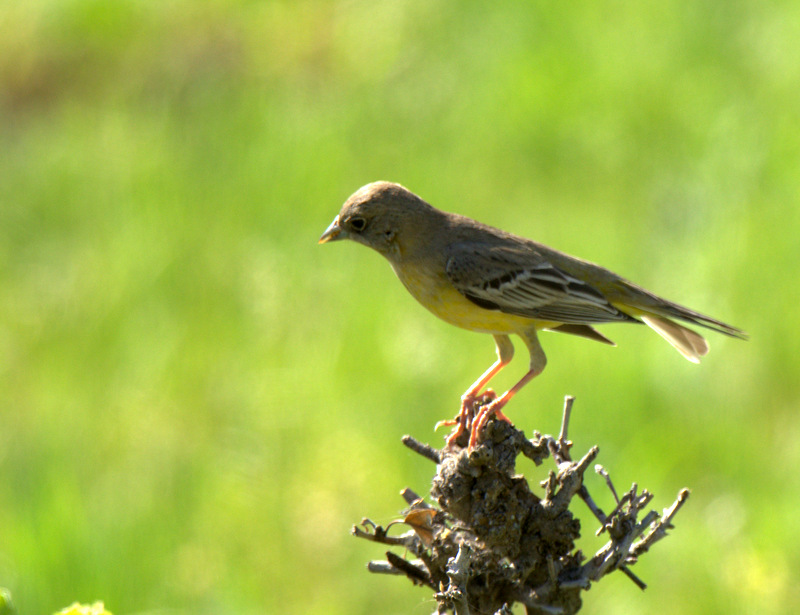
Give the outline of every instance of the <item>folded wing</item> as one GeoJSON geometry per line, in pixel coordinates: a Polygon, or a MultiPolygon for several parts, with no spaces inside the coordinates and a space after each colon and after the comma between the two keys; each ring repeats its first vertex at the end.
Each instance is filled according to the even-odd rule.
{"type": "Polygon", "coordinates": [[[613,306],[599,289],[566,273],[549,262],[534,249],[476,244],[466,242],[450,246],[445,272],[453,286],[468,299],[483,308],[531,318],[568,324],[584,324],[625,321],[630,322],[636,319],[613,306]]]}

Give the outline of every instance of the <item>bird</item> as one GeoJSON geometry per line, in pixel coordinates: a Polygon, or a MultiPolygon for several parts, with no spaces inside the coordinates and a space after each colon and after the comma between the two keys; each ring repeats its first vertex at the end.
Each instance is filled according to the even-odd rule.
{"type": "Polygon", "coordinates": [[[321,244],[347,239],[365,245],[383,255],[409,293],[422,305],[443,321],[467,330],[493,335],[498,359],[462,394],[458,419],[439,423],[458,426],[446,441],[451,448],[468,429],[470,451],[477,445],[483,429],[491,416],[510,422],[502,409],[526,385],[544,370],[547,360],[539,340],[538,331],[555,331],[579,336],[614,346],[614,342],[594,328],[603,323],[644,323],[670,343],[685,358],[697,364],[710,348],[704,337],[675,320],[703,327],[735,338],[748,339],[745,331],[660,297],[601,266],[458,214],[441,211],[398,183],[379,180],[365,185],[351,195],[317,242],[321,244]],[[499,396],[485,386],[511,361],[515,350],[510,335],[521,337],[530,354],[529,369],[517,383],[499,396]]]}

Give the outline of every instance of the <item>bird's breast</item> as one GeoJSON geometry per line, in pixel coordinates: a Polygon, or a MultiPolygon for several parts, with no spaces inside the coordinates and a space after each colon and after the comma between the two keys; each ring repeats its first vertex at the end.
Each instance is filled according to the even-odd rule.
{"type": "Polygon", "coordinates": [[[437,271],[430,267],[405,263],[401,266],[393,263],[392,266],[396,274],[406,288],[417,301],[442,320],[459,327],[473,331],[494,334],[509,334],[518,333],[529,328],[535,323],[541,329],[546,323],[539,324],[535,320],[502,312],[498,310],[489,310],[481,307],[470,301],[455,288],[447,277],[444,271],[437,271]]]}

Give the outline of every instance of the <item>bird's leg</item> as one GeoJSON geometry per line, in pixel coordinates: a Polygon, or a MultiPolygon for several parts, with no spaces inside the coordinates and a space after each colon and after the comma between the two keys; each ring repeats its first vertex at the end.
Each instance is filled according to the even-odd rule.
{"type": "Polygon", "coordinates": [[[530,367],[528,372],[510,389],[486,405],[482,406],[472,421],[468,448],[471,449],[475,447],[479,435],[492,415],[499,419],[511,422],[501,411],[511,398],[524,386],[543,371],[546,364],[546,357],[538,340],[536,329],[532,328],[521,335],[530,352],[530,367]]]}
{"type": "Polygon", "coordinates": [[[482,406],[475,417],[471,426],[469,448],[472,449],[477,443],[478,434],[482,431],[491,416],[511,423],[510,419],[501,410],[520,389],[541,372],[532,369],[524,375],[522,379],[510,389],[490,403],[482,406]]]}
{"type": "Polygon", "coordinates": [[[496,398],[494,391],[489,390],[480,396],[477,394],[490,379],[500,371],[505,364],[498,360],[462,395],[460,410],[458,415],[454,420],[438,421],[434,428],[437,429],[441,426],[449,426],[458,425],[457,429],[447,437],[446,447],[452,447],[463,433],[471,429],[475,408],[476,402],[481,402],[490,401],[496,398]]]}
{"type": "Polygon", "coordinates": [[[507,335],[494,335],[497,350],[498,360],[462,395],[459,415],[456,421],[436,424],[458,424],[457,428],[447,439],[446,447],[452,447],[464,431],[472,429],[476,402],[486,403],[488,401],[493,403],[496,399],[496,394],[490,389],[481,394],[479,393],[497,373],[513,359],[514,347],[507,335]]]}

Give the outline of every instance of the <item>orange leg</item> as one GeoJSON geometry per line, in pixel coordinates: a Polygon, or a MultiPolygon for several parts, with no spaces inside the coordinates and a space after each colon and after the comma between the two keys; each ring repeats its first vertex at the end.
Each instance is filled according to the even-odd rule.
{"type": "Polygon", "coordinates": [[[479,395],[481,391],[497,373],[510,362],[513,357],[514,351],[513,345],[507,335],[494,335],[497,350],[498,360],[462,395],[459,416],[457,421],[447,423],[458,424],[457,429],[447,438],[446,446],[451,447],[465,431],[472,428],[476,401],[485,402],[487,397],[492,401],[496,397],[493,391],[487,390],[483,395],[479,395]]]}
{"type": "Polygon", "coordinates": [[[546,364],[546,357],[538,340],[536,329],[532,328],[520,334],[529,349],[531,359],[529,371],[510,389],[487,405],[482,406],[472,422],[468,449],[474,448],[481,432],[490,418],[494,415],[499,419],[511,422],[501,411],[511,398],[524,386],[543,371],[546,364]]]}
{"type": "MultiPolygon", "coordinates": [[[[474,414],[475,406],[481,406],[489,403],[497,398],[497,394],[491,389],[486,389],[480,395],[476,395],[471,398],[471,404],[466,397],[466,393],[462,398],[462,403],[460,412],[454,419],[442,420],[437,422],[434,427],[434,431],[444,426],[450,427],[456,425],[460,425],[466,418],[466,429],[470,428],[474,414]]],[[[463,433],[463,429],[459,433],[463,433]]]]}
{"type": "Polygon", "coordinates": [[[485,426],[489,419],[493,414],[497,418],[511,423],[507,416],[500,411],[520,389],[531,380],[540,373],[530,369],[520,381],[498,398],[488,404],[481,407],[472,424],[472,428],[470,434],[469,449],[474,448],[477,443],[478,436],[485,426]]]}

